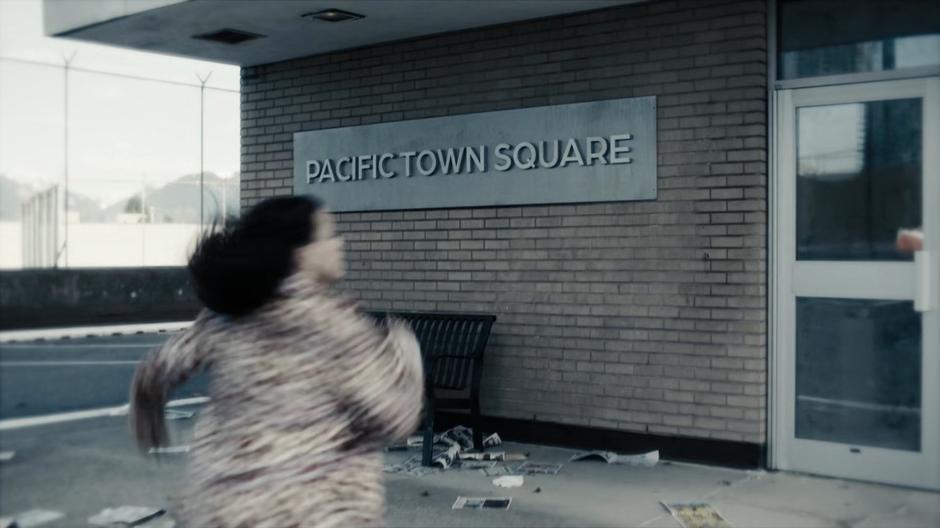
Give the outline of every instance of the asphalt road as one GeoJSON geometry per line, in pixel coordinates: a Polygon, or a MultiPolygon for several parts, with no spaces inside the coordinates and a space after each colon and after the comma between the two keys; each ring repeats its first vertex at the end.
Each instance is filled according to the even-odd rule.
{"type": "MultiPolygon", "coordinates": [[[[123,405],[127,403],[129,386],[136,365],[149,351],[165,342],[171,333],[148,334],[64,339],[9,343],[0,343],[0,419],[29,417],[123,405]]],[[[207,395],[207,377],[203,373],[178,389],[171,398],[187,398],[207,395]]]]}

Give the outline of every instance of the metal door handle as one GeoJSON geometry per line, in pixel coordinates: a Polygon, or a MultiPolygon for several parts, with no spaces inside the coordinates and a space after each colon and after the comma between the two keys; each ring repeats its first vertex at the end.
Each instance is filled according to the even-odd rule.
{"type": "Polygon", "coordinates": [[[938,260],[937,251],[920,250],[914,253],[914,270],[915,274],[914,285],[914,309],[919,312],[925,312],[937,309],[938,303],[938,298],[940,298],[940,277],[935,276],[936,272],[935,264],[938,260]]]}

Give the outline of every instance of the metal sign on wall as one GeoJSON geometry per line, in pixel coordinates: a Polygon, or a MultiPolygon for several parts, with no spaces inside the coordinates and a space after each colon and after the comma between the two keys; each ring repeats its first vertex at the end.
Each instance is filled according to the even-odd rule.
{"type": "Polygon", "coordinates": [[[294,194],[314,194],[324,199],[328,208],[337,211],[399,210],[483,206],[601,202],[655,199],[657,191],[656,97],[640,97],[358,126],[296,133],[294,137],[294,194]]]}

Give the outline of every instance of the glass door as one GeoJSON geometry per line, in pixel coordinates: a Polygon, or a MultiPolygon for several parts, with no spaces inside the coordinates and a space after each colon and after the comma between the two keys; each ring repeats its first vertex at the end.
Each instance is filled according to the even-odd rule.
{"type": "Polygon", "coordinates": [[[940,489],[940,282],[940,79],[931,78],[778,91],[775,251],[773,446],[775,465],[781,469],[928,488],[940,489]]]}

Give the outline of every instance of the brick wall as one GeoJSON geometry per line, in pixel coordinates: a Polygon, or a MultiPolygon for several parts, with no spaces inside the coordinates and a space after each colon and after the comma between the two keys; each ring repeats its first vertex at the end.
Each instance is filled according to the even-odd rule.
{"type": "Polygon", "coordinates": [[[764,1],[661,0],[594,12],[448,34],[243,69],[242,98],[242,200],[245,207],[265,197],[292,193],[292,134],[297,131],[654,94],[658,99],[659,195],[656,201],[340,214],[340,227],[347,239],[351,271],[344,285],[375,309],[491,312],[499,315],[486,360],[484,414],[640,432],[764,443],[766,375],[766,5],[764,1]]]}

